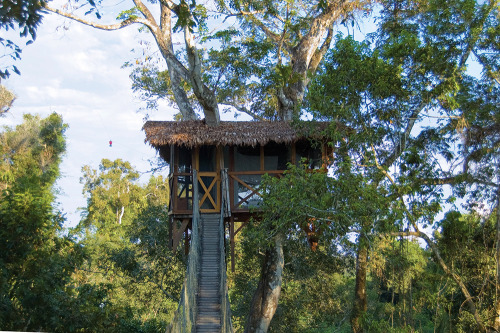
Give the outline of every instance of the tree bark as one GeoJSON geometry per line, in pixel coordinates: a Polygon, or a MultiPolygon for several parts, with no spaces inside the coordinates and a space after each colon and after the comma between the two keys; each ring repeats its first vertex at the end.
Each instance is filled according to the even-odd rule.
{"type": "Polygon", "coordinates": [[[281,290],[282,278],[282,274],[284,265],[283,246],[282,242],[283,240],[283,235],[277,235],[275,239],[275,245],[273,249],[268,249],[266,252],[261,272],[261,275],[257,289],[253,297],[250,310],[246,323],[244,333],[263,333],[267,332],[271,321],[277,308],[281,290]]]}
{"type": "MultiPolygon", "coordinates": [[[[197,118],[185,91],[182,85],[181,77],[175,69],[175,65],[169,57],[164,56],[165,62],[166,60],[169,75],[171,82],[171,86],[175,100],[183,119],[186,120],[193,120],[197,118]]],[[[172,39],[172,34],[171,11],[164,3],[161,6],[160,28],[163,38],[163,42],[160,42],[157,38],[157,44],[163,54],[174,54],[172,39]],[[168,52],[162,50],[162,47],[166,48],[168,52]]]]}
{"type": "Polygon", "coordinates": [[[365,1],[352,1],[341,0],[330,3],[324,12],[316,17],[311,21],[309,31],[303,36],[295,47],[291,48],[290,61],[292,68],[292,76],[289,78],[291,83],[278,91],[279,108],[278,113],[279,119],[287,121],[292,120],[294,116],[298,115],[299,107],[303,100],[306,90],[311,78],[329,47],[333,36],[332,26],[334,22],[339,21],[347,12],[351,12],[357,9],[362,9],[365,4],[365,1]],[[328,34],[325,40],[322,40],[328,31],[328,34]]]}
{"type": "Polygon", "coordinates": [[[364,234],[360,234],[360,239],[359,239],[357,256],[356,265],[356,274],[355,291],[353,308],[351,318],[351,328],[354,333],[358,333],[363,332],[363,328],[361,325],[361,319],[367,309],[366,279],[368,259],[368,245],[364,234]]]}
{"type": "Polygon", "coordinates": [[[184,29],[184,34],[186,49],[190,70],[191,82],[194,93],[198,101],[203,108],[206,123],[211,126],[219,124],[220,120],[220,116],[218,106],[218,102],[214,92],[203,83],[201,67],[201,60],[195,45],[194,38],[190,30],[190,27],[186,26],[184,29]]]}

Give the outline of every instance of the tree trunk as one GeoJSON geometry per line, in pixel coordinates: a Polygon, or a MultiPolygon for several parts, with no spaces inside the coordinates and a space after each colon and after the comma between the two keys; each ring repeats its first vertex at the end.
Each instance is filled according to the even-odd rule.
{"type": "Polygon", "coordinates": [[[253,297],[249,314],[246,323],[244,333],[266,333],[277,308],[281,290],[282,278],[282,274],[284,265],[283,246],[283,236],[277,235],[275,241],[275,245],[273,249],[267,249],[261,272],[261,275],[257,289],[253,297]]]}
{"type": "Polygon", "coordinates": [[[295,116],[299,115],[300,107],[307,89],[309,83],[323,57],[329,48],[333,35],[332,24],[340,20],[346,12],[351,12],[357,9],[361,9],[364,5],[345,1],[336,1],[329,4],[323,13],[314,18],[310,23],[308,32],[303,36],[295,47],[291,51],[291,56],[292,72],[289,85],[279,90],[278,95],[279,106],[278,115],[280,120],[290,121],[295,116]],[[328,31],[326,39],[323,38],[328,31]]]}
{"type": "Polygon", "coordinates": [[[364,332],[360,322],[362,317],[367,309],[366,280],[368,257],[368,245],[365,239],[363,234],[361,234],[358,246],[357,258],[356,263],[356,271],[355,294],[353,308],[351,318],[351,327],[353,332],[355,333],[364,332]]]}
{"type": "Polygon", "coordinates": [[[175,67],[175,62],[166,54],[174,54],[172,39],[171,11],[165,4],[161,4],[161,21],[160,25],[162,36],[157,37],[157,44],[167,64],[168,71],[171,82],[171,86],[177,106],[178,106],[184,120],[192,120],[196,119],[196,115],[192,107],[182,83],[182,79],[175,67]]]}

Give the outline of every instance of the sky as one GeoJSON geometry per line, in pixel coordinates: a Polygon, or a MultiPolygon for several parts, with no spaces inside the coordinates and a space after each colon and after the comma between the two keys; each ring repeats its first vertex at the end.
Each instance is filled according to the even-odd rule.
{"type": "MultiPolygon", "coordinates": [[[[15,74],[1,83],[18,96],[14,105],[6,116],[0,119],[0,126],[13,126],[22,122],[22,117],[24,113],[38,114],[44,117],[54,112],[61,114],[65,123],[69,125],[66,135],[67,141],[67,151],[61,166],[62,176],[56,185],[59,191],[58,200],[67,218],[66,227],[76,226],[80,219],[80,207],[86,206],[86,200],[82,194],[83,186],[80,182],[82,166],[87,165],[97,168],[102,158],[114,160],[119,158],[130,162],[143,174],[141,181],[147,181],[151,167],[149,161],[155,158],[155,151],[144,143],[145,136],[142,130],[144,113],[137,112],[143,105],[131,90],[131,81],[128,76],[130,69],[120,67],[134,57],[130,50],[138,44],[138,25],[115,31],[101,31],[75,23],[70,23],[55,15],[46,15],[41,26],[37,31],[37,37],[34,43],[24,48],[21,60],[14,63],[21,72],[20,76],[15,74]],[[112,139],[112,147],[108,146],[112,139]]],[[[150,120],[172,120],[175,111],[165,106],[161,106],[158,110],[150,114],[150,120]]]]}

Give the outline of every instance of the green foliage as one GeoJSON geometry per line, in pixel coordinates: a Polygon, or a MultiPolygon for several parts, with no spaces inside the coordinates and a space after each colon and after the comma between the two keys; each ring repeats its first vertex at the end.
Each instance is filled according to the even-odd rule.
{"type": "Polygon", "coordinates": [[[15,94],[4,86],[0,84],[0,116],[4,116],[6,112],[8,112],[10,109],[16,98],[15,94]]]}
{"type": "Polygon", "coordinates": [[[124,21],[129,20],[133,20],[139,17],[140,12],[137,7],[136,7],[131,8],[131,9],[123,11],[117,16],[117,20],[122,20],[124,21]]]}
{"type": "Polygon", "coordinates": [[[0,165],[0,184],[2,191],[0,195],[0,266],[0,328],[10,330],[48,330],[61,331],[66,313],[66,306],[73,296],[70,285],[72,271],[83,259],[82,251],[70,237],[61,235],[64,218],[56,209],[54,203],[54,184],[59,175],[59,166],[61,157],[65,150],[64,132],[67,126],[59,115],[53,114],[44,119],[37,116],[25,115],[23,123],[14,129],[5,128],[0,137],[1,160],[0,165]]]}
{"type": "Polygon", "coordinates": [[[168,184],[162,177],[152,177],[146,187],[138,184],[139,175],[129,163],[118,159],[114,161],[103,159],[98,170],[84,166],[82,180],[88,201],[84,216],[75,231],[79,233],[81,238],[80,242],[89,254],[89,258],[74,276],[77,284],[95,288],[104,284],[108,285],[105,307],[110,315],[105,317],[107,321],[114,315],[121,320],[116,320],[114,332],[131,329],[141,332],[163,330],[171,320],[178,301],[185,270],[184,262],[168,248],[168,214],[166,206],[169,197],[168,184]]]}
{"type": "MultiPolygon", "coordinates": [[[[338,37],[320,73],[310,86],[306,105],[315,118],[336,122],[330,132],[334,154],[333,174],[370,200],[358,200],[361,206],[373,207],[372,221],[363,218],[364,210],[352,210],[351,215],[369,240],[370,234],[397,230],[432,226],[445,203],[454,202],[454,197],[441,185],[450,184],[455,195],[466,196],[471,205],[497,199],[498,167],[498,136],[490,131],[498,126],[498,84],[485,61],[479,63],[484,73],[490,73],[488,77],[472,77],[465,72],[471,61],[471,53],[486,56],[484,41],[488,40],[490,51],[498,55],[498,51],[487,35],[492,25],[498,25],[498,7],[493,10],[494,2],[456,1],[419,1],[411,2],[383,1],[378,33],[370,36],[371,43],[338,37]],[[350,180],[360,176],[359,184],[370,184],[372,194],[350,180]],[[376,208],[389,210],[379,215],[376,208]]],[[[461,309],[457,303],[465,301],[459,289],[434,266],[425,267],[425,256],[412,256],[418,248],[382,262],[396,268],[397,275],[386,274],[381,267],[376,276],[395,294],[397,288],[412,288],[411,301],[420,304],[423,311],[397,310],[402,304],[369,309],[363,323],[368,331],[389,330],[388,319],[381,316],[385,311],[391,314],[392,327],[416,327],[416,319],[421,317],[423,327],[439,326],[472,331],[478,329],[467,315],[457,316],[461,309]],[[396,318],[392,315],[398,312],[405,314],[396,318]],[[443,296],[443,290],[452,293],[443,296]]],[[[447,264],[466,281],[467,289],[477,298],[478,310],[485,323],[494,318],[489,286],[485,287],[484,274],[492,270],[491,242],[472,234],[473,224],[459,222],[451,214],[442,223],[444,237],[439,240],[447,264]],[[471,262],[466,251],[472,254],[471,248],[482,249],[484,255],[478,255],[477,266],[469,264],[468,269],[459,269],[461,260],[471,262]]],[[[344,211],[356,206],[357,197],[349,196],[347,191],[345,197],[351,199],[344,211]]],[[[372,248],[371,262],[379,256],[390,256],[372,248]]]]}
{"type": "MultiPolygon", "coordinates": [[[[486,321],[494,317],[495,297],[495,285],[485,281],[494,281],[496,276],[495,253],[496,255],[495,232],[496,225],[495,220],[496,211],[486,217],[481,217],[475,213],[466,215],[456,212],[449,212],[440,223],[441,231],[437,236],[442,254],[453,268],[454,272],[462,277],[471,291],[477,298],[480,305],[479,311],[486,321]]],[[[445,289],[445,296],[454,310],[450,319],[457,328],[457,331],[465,332],[473,329],[475,325],[468,314],[459,311],[465,298],[461,295],[453,295],[453,289],[445,289]]]]}
{"type": "MultiPolygon", "coordinates": [[[[26,37],[29,35],[33,40],[28,41],[27,44],[31,44],[36,37],[36,30],[41,22],[42,20],[42,9],[44,1],[24,0],[26,1],[16,1],[2,0],[0,3],[0,30],[19,30],[20,37],[26,37]]],[[[0,44],[4,48],[5,56],[9,56],[11,59],[16,60],[20,59],[22,51],[20,47],[10,40],[0,37],[0,44]]],[[[6,78],[10,76],[9,68],[2,69],[0,71],[0,78],[6,78]]],[[[12,65],[10,67],[15,73],[20,74],[20,73],[16,66],[12,65]]]]}
{"type": "MultiPolygon", "coordinates": [[[[351,293],[354,283],[352,276],[353,271],[348,268],[353,266],[354,257],[348,252],[339,252],[335,242],[329,248],[321,244],[315,252],[311,251],[301,234],[301,239],[288,242],[284,248],[286,265],[283,275],[283,282],[280,299],[280,304],[271,324],[270,331],[275,332],[323,332],[341,326],[350,310],[351,293]]],[[[239,235],[236,244],[236,272],[229,274],[229,287],[233,325],[237,333],[243,331],[253,294],[259,279],[259,261],[263,249],[256,248],[251,229],[245,227],[239,235]]]]}

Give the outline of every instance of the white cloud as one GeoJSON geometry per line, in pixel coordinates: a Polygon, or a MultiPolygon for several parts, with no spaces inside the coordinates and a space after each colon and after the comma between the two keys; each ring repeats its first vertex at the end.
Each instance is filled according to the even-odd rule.
{"type": "MultiPolygon", "coordinates": [[[[114,159],[119,158],[129,161],[141,171],[146,171],[149,167],[147,160],[155,156],[154,150],[144,143],[144,134],[141,130],[143,124],[142,115],[136,112],[141,106],[133,95],[127,69],[121,69],[123,63],[133,57],[130,51],[137,43],[137,27],[133,27],[111,32],[97,30],[74,23],[69,26],[69,30],[60,28],[63,21],[55,15],[48,15],[38,31],[38,37],[35,43],[25,48],[21,61],[15,64],[21,70],[22,76],[15,75],[2,83],[15,92],[18,97],[11,112],[7,117],[0,119],[0,125],[14,125],[22,122],[22,113],[37,113],[45,116],[53,112],[60,113],[69,125],[67,132],[67,153],[61,166],[62,178],[57,182],[63,193],[59,197],[63,208],[68,214],[69,225],[75,226],[80,218],[76,208],[85,206],[85,200],[81,193],[83,187],[79,182],[82,166],[88,164],[96,168],[102,158],[114,159]],[[113,140],[113,146],[109,147],[108,140],[113,140]]],[[[173,112],[162,108],[164,111],[155,113],[155,119],[172,119],[173,112]]]]}

